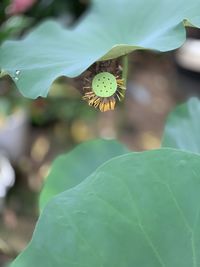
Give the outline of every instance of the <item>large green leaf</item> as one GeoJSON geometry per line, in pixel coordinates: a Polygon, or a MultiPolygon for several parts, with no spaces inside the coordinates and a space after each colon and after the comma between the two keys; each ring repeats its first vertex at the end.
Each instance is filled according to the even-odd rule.
{"type": "Polygon", "coordinates": [[[185,40],[185,30],[183,21],[187,20],[195,26],[200,27],[200,1],[194,0],[187,1],[182,0],[93,0],[89,11],[79,22],[73,29],[66,30],[55,22],[51,21],[45,22],[37,28],[23,40],[18,42],[8,41],[0,48],[0,66],[3,70],[8,72],[16,83],[21,92],[26,96],[33,98],[40,96],[46,96],[52,82],[59,76],[65,75],[69,77],[74,77],[79,75],[91,65],[98,60],[104,60],[118,57],[131,52],[137,49],[151,49],[161,51],[166,51],[174,49],[182,45],[185,40]]]}
{"type": "Polygon", "coordinates": [[[163,139],[162,144],[163,147],[169,147],[176,148],[189,151],[196,153],[200,153],[200,101],[196,98],[191,98],[188,102],[177,107],[169,116],[165,127],[163,139]]]}
{"type": "Polygon", "coordinates": [[[132,153],[115,158],[104,164],[80,184],[62,193],[51,200],[44,209],[38,223],[32,240],[25,252],[17,258],[11,267],[75,267],[163,267],[200,267],[200,174],[200,156],[182,151],[167,149],[138,153],[132,153]]]}
{"type": "Polygon", "coordinates": [[[42,209],[51,198],[56,195],[68,189],[73,187],[81,182],[86,178],[98,167],[105,162],[114,157],[127,153],[129,151],[125,147],[115,141],[103,140],[96,140],[83,143],[70,152],[57,158],[53,164],[52,168],[46,182],[41,194],[40,199],[40,208],[42,209]]]}

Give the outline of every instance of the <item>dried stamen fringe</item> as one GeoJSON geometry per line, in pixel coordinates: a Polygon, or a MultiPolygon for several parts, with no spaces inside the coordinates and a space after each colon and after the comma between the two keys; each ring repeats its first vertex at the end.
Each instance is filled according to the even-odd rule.
{"type": "Polygon", "coordinates": [[[94,106],[95,108],[99,108],[101,112],[105,112],[110,110],[114,110],[114,109],[116,105],[116,100],[121,101],[124,97],[124,95],[126,88],[125,88],[123,79],[118,79],[118,77],[116,77],[117,85],[118,86],[116,91],[115,94],[109,97],[100,97],[98,96],[93,92],[91,87],[84,87],[84,90],[87,90],[87,91],[83,97],[83,100],[87,101],[89,105],[90,106],[94,106]],[[88,90],[89,88],[90,90],[89,92],[88,90]]]}

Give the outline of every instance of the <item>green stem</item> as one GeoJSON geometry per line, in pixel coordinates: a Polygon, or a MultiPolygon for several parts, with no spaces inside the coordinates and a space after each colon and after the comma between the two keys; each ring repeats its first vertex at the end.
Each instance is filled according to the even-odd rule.
{"type": "Polygon", "coordinates": [[[124,85],[126,86],[127,85],[128,71],[129,64],[128,59],[128,55],[124,55],[126,56],[123,56],[122,63],[123,68],[122,77],[124,80],[124,85]]]}

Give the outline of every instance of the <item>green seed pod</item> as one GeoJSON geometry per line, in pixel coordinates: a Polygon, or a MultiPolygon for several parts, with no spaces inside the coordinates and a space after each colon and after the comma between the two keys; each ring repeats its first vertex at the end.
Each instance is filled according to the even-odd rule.
{"type": "Polygon", "coordinates": [[[102,72],[98,74],[93,78],[92,85],[92,89],[95,94],[100,97],[109,97],[113,95],[114,95],[117,90],[118,84],[117,86],[117,81],[114,75],[108,72],[102,72]]]}

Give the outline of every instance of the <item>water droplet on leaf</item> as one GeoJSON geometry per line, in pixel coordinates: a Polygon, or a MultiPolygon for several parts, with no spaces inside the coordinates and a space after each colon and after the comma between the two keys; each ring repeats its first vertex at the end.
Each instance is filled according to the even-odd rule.
{"type": "Polygon", "coordinates": [[[17,77],[20,73],[20,71],[18,70],[16,70],[15,75],[17,75],[17,77]]]}
{"type": "Polygon", "coordinates": [[[15,71],[14,80],[17,81],[19,80],[19,76],[21,72],[20,70],[17,70],[15,71]]]}

